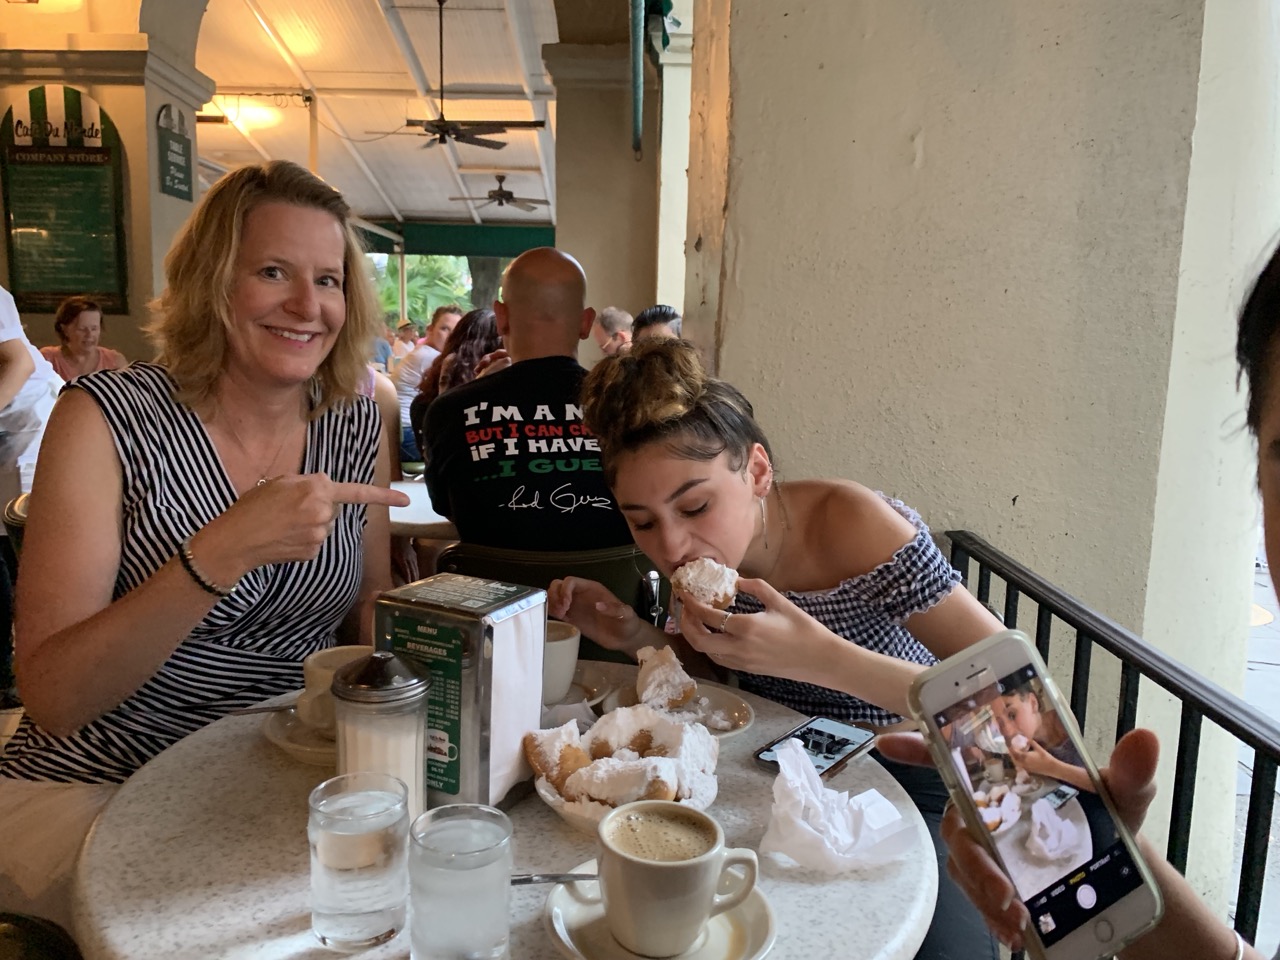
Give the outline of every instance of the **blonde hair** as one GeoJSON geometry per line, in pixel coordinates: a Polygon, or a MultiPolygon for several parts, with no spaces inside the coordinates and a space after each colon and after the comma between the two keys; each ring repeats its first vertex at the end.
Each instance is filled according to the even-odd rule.
{"type": "Polygon", "coordinates": [[[209,397],[223,369],[227,352],[227,329],[231,321],[231,295],[245,218],[251,210],[264,203],[286,203],[327,212],[339,222],[344,235],[343,282],[347,316],[333,346],[313,376],[316,403],[311,415],[317,416],[334,403],[353,398],[367,375],[366,346],[376,333],[380,321],[362,245],[351,222],[351,209],[339,192],[297,164],[282,160],[236,169],[216,182],[184,225],[165,258],[166,288],[152,304],[154,318],[145,331],[157,348],[157,359],[177,382],[176,400],[193,407],[209,397]]]}
{"type": "Polygon", "coordinates": [[[634,345],[629,353],[600,360],[587,376],[582,391],[583,421],[599,442],[607,483],[613,485],[618,457],[653,442],[664,442],[675,456],[707,462],[728,451],[730,469],[743,469],[753,444],[759,443],[772,458],[768,441],[754,417],[752,406],[736,387],[707,375],[694,344],[678,338],[647,339],[634,345]]]}

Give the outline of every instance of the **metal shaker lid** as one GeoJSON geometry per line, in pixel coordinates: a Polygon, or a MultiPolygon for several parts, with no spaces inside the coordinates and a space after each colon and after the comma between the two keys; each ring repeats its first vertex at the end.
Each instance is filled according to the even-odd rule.
{"type": "Polygon", "coordinates": [[[370,703],[391,703],[412,700],[425,695],[430,687],[430,678],[390,651],[375,651],[368,656],[348,663],[335,672],[331,689],[335,697],[346,701],[370,703]]]}

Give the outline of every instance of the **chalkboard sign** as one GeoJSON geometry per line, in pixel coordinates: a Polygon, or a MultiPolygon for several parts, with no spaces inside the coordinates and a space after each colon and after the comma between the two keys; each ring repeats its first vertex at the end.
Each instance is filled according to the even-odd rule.
{"type": "Polygon", "coordinates": [[[20,311],[52,312],[64,297],[76,294],[92,296],[109,313],[127,313],[127,265],[122,222],[122,199],[119,139],[109,118],[89,97],[72,88],[50,85],[29,91],[26,105],[11,107],[0,126],[0,173],[2,177],[10,288],[20,311]]]}

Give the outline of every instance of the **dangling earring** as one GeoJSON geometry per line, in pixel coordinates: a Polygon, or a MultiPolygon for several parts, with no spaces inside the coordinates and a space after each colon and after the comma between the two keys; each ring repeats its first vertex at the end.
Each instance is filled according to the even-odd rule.
{"type": "Polygon", "coordinates": [[[759,498],[760,511],[762,519],[763,539],[763,544],[766,552],[769,548],[767,513],[766,500],[767,494],[759,498]]]}

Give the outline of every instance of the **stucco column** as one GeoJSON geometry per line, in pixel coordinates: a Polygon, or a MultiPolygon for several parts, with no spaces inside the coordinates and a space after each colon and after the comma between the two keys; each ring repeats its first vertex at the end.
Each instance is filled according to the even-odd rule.
{"type": "MultiPolygon", "coordinates": [[[[612,305],[634,313],[656,302],[658,231],[658,139],[656,79],[647,60],[642,156],[638,161],[631,148],[630,68],[629,49],[625,44],[601,45],[554,44],[543,47],[543,57],[556,89],[556,144],[557,246],[579,259],[588,275],[588,302],[597,309],[612,305]]],[[[580,349],[580,357],[588,365],[601,355],[590,339],[580,349]]]]}
{"type": "MultiPolygon", "coordinates": [[[[99,102],[117,125],[124,153],[124,223],[128,270],[128,316],[108,316],[104,344],[121,350],[131,359],[149,359],[154,353],[140,330],[149,318],[148,302],[163,289],[163,258],[176,232],[192,211],[193,202],[160,193],[157,115],[164,104],[184,115],[189,136],[195,137],[195,111],[213,95],[214,82],[196,70],[191,56],[174,51],[144,33],[62,33],[36,30],[42,21],[23,22],[20,32],[2,18],[10,11],[0,8],[0,111],[25,99],[29,88],[52,82],[80,88],[99,102]]],[[[56,343],[50,315],[26,314],[23,318],[34,343],[56,343]]],[[[0,239],[0,269],[7,283],[7,264],[0,239]]]]}
{"type": "Polygon", "coordinates": [[[685,241],[688,219],[688,180],[693,17],[692,0],[684,0],[676,4],[673,12],[680,25],[668,24],[667,47],[663,47],[661,18],[650,17],[650,42],[658,61],[660,73],[660,140],[657,257],[657,302],[671,305],[683,313],[685,290],[685,241]]]}
{"type": "MultiPolygon", "coordinates": [[[[693,330],[719,357],[721,375],[745,388],[773,442],[783,477],[837,476],[884,490],[917,507],[934,530],[972,529],[1076,596],[1218,682],[1240,689],[1255,529],[1248,474],[1250,454],[1232,367],[1234,309],[1280,217],[1275,184],[1277,72],[1270,5],[1263,0],[1182,0],[1157,7],[1088,0],[1066,5],[957,7],[880,1],[855,4],[698,0],[693,68],[688,287],[693,330]]],[[[1234,811],[1234,750],[1223,751],[1206,732],[1188,876],[1221,905],[1234,811]]],[[[1095,650],[1087,733],[1103,758],[1115,731],[1115,663],[1095,650]]],[[[1161,838],[1178,722],[1145,684],[1139,720],[1154,725],[1165,744],[1162,799],[1153,809],[1149,831],[1161,838]]],[[[1059,623],[1050,665],[1069,688],[1071,632],[1059,623]]],[[[1023,601],[1022,622],[1034,628],[1036,610],[1023,601]]]]}

